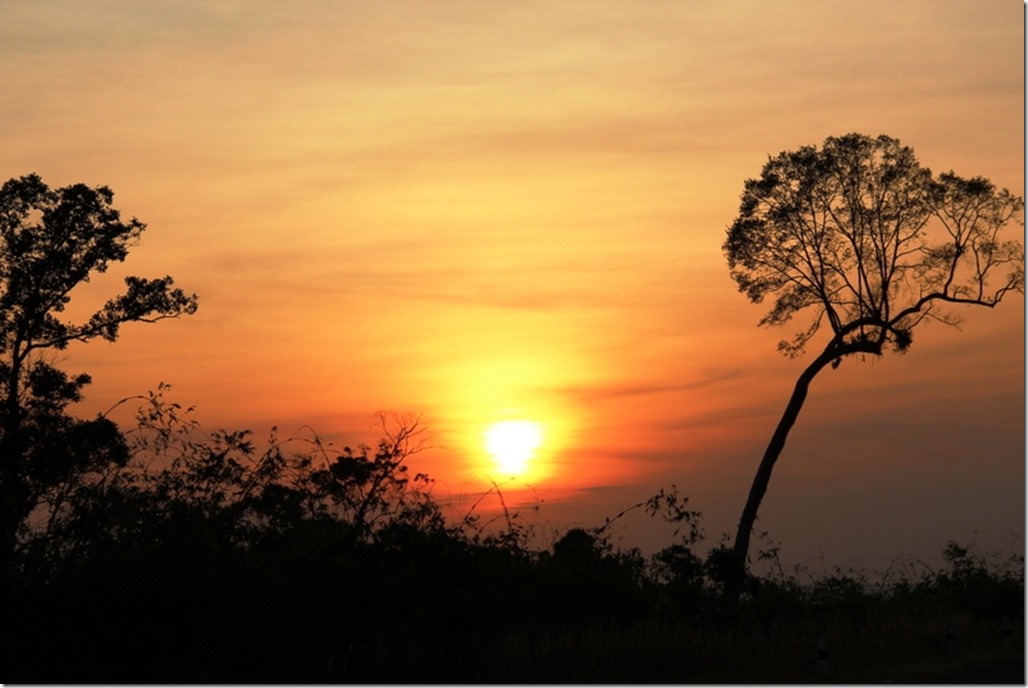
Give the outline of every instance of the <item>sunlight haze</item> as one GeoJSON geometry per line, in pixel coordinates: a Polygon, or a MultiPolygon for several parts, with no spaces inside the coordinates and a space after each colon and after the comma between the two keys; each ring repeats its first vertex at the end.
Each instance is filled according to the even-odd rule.
{"type": "Polygon", "coordinates": [[[530,465],[536,451],[543,444],[543,433],[539,424],[531,421],[519,420],[509,420],[492,424],[485,430],[485,443],[487,451],[494,457],[497,473],[503,477],[522,475],[530,469],[530,465]]]}

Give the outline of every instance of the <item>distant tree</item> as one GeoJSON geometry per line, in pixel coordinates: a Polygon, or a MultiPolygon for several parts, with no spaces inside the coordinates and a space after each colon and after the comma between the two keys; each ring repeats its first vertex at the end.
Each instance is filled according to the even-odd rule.
{"type": "Polygon", "coordinates": [[[0,187],[0,539],[0,573],[7,575],[19,534],[26,519],[47,491],[89,469],[97,462],[124,461],[128,454],[123,440],[112,423],[102,418],[84,422],[70,418],[65,411],[68,404],[80,400],[82,388],[91,381],[87,374],[71,376],[53,366],[54,352],[65,349],[71,341],[87,342],[96,338],[115,341],[123,322],[151,322],[193,313],[197,308],[197,297],[174,287],[172,278],[146,279],[127,276],[125,293],[113,298],[81,324],[60,319],[76,286],[88,281],[93,273],[103,273],[112,262],[122,262],[146,226],[135,217],[126,223],[112,206],[113,194],[106,186],[92,188],[79,184],[52,190],[35,174],[9,180],[0,187]]]}
{"type": "Polygon", "coordinates": [[[837,367],[844,358],[855,354],[881,356],[886,350],[907,351],[915,328],[928,319],[955,326],[959,321],[951,306],[997,306],[1009,292],[1024,293],[1023,244],[1000,237],[1005,228],[1023,226],[1023,199],[981,177],[966,179],[949,172],[936,176],[919,165],[912,150],[891,137],[850,134],[826,139],[821,148],[808,146],[770,158],[758,178],[745,181],[739,215],[728,229],[723,247],[732,275],[741,290],[756,304],[774,294],[774,305],[759,324],[781,327],[798,314],[809,314],[809,322],[792,340],[779,343],[779,351],[793,358],[827,326],[829,338],[813,361],[803,370],[760,463],[739,523],[733,549],[738,584],[745,572],[751,533],[774,466],[805,400],[812,380],[825,366],[837,367]]]}

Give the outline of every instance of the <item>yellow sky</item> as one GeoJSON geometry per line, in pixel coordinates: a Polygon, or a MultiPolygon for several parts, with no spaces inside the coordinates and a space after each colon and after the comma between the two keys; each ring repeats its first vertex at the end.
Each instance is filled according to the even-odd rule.
{"type": "MultiPolygon", "coordinates": [[[[66,366],[93,373],[87,411],[169,381],[206,425],[295,428],[307,423],[340,441],[373,440],[376,410],[423,413],[437,448],[416,458],[449,495],[479,489],[488,469],[480,432],[493,420],[528,416],[545,424],[547,434],[533,481],[547,523],[595,522],[673,482],[705,513],[711,540],[733,527],[760,454],[803,362],[781,359],[774,346],[784,334],[755,327],[763,312],[736,291],[719,249],[746,177],[756,176],[768,155],[852,131],[896,136],[934,170],[984,175],[1021,193],[1024,167],[1023,4],[1007,1],[915,2],[30,2],[0,4],[0,162],[6,178],[37,171],[50,184],[109,184],[122,211],[150,225],[124,269],[94,283],[82,299],[101,299],[122,274],[169,275],[201,296],[201,312],[186,321],[126,329],[118,344],[72,348],[66,366]]],[[[1009,546],[1011,533],[1024,534],[1024,304],[1019,296],[995,311],[970,314],[962,333],[928,326],[907,356],[845,366],[819,379],[781,460],[759,523],[800,560],[822,553],[831,561],[876,564],[901,553],[928,558],[953,537],[1009,546]]]]}

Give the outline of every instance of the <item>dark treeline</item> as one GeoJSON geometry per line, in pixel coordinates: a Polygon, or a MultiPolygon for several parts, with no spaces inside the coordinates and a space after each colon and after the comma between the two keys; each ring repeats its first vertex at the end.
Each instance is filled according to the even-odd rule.
{"type": "Polygon", "coordinates": [[[391,419],[377,447],[332,448],[312,434],[284,441],[274,436],[259,450],[247,432],[206,432],[161,389],[141,400],[133,428],[80,448],[95,457],[88,469],[49,487],[21,532],[5,594],[4,682],[91,682],[677,682],[931,679],[962,657],[987,661],[1020,655],[1023,621],[1023,558],[998,566],[950,542],[944,570],[902,571],[875,583],[838,571],[813,578],[781,571],[748,579],[741,599],[723,596],[725,546],[700,554],[699,518],[674,491],[659,493],[639,506],[679,527],[678,540],[651,557],[610,545],[607,525],[564,531],[549,548],[530,548],[528,531],[513,514],[491,529],[476,514],[449,520],[432,496],[429,476],[409,474],[405,461],[422,438],[416,419],[391,419]],[[817,657],[817,643],[831,648],[831,667],[817,657]]]}

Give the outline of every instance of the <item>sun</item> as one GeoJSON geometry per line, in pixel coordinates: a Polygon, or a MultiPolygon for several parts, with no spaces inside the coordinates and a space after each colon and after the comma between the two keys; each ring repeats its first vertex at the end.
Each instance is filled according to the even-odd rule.
{"type": "Polygon", "coordinates": [[[497,470],[508,476],[517,476],[526,472],[529,463],[542,443],[543,439],[542,429],[539,423],[525,420],[511,420],[493,423],[485,430],[485,449],[493,456],[497,470]]]}

